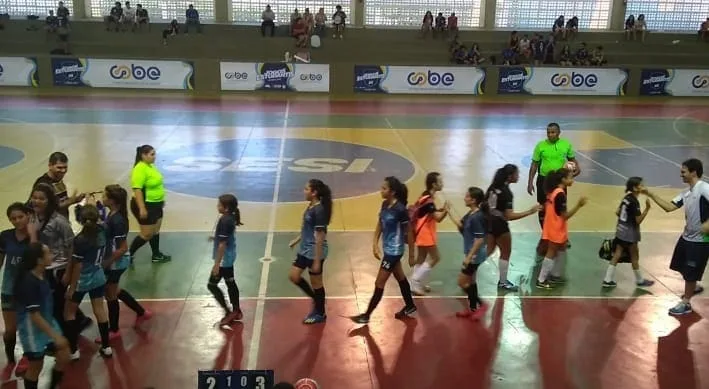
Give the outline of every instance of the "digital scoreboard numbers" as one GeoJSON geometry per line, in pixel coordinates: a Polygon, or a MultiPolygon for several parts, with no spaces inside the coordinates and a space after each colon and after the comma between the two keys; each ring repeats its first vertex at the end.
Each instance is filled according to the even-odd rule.
{"type": "Polygon", "coordinates": [[[198,389],[272,389],[274,385],[274,372],[271,370],[202,370],[198,372],[198,389]]]}

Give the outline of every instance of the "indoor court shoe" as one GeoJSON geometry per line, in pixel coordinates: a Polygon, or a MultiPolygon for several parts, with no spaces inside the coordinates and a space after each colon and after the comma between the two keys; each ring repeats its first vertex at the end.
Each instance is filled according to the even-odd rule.
{"type": "Polygon", "coordinates": [[[1,374],[1,378],[2,382],[9,382],[12,377],[12,375],[16,367],[16,363],[12,362],[14,363],[10,363],[4,367],[1,374]]]}
{"type": "Polygon", "coordinates": [[[28,370],[29,364],[29,360],[25,357],[23,356],[18,363],[15,370],[15,375],[18,377],[23,377],[27,370],[28,370]]]}
{"type": "Polygon", "coordinates": [[[410,307],[405,307],[396,313],[395,316],[396,319],[402,319],[413,316],[417,311],[417,307],[416,306],[412,306],[410,307]]]}
{"type": "Polygon", "coordinates": [[[689,303],[681,302],[677,304],[677,305],[670,309],[668,313],[673,316],[679,316],[691,313],[692,311],[691,305],[689,303]]]}
{"type": "Polygon", "coordinates": [[[518,287],[508,280],[506,280],[506,281],[498,283],[498,289],[502,289],[502,290],[510,292],[514,292],[518,291],[518,287]]]}
{"type": "Polygon", "coordinates": [[[467,309],[462,311],[456,312],[456,317],[461,318],[470,318],[475,311],[471,309],[467,309]]]}
{"type": "Polygon", "coordinates": [[[324,323],[326,320],[326,315],[324,315],[317,313],[312,313],[306,317],[303,322],[303,324],[309,324],[307,325],[313,324],[324,323]]]}
{"type": "Polygon", "coordinates": [[[152,262],[156,263],[165,262],[171,261],[171,256],[163,253],[158,253],[160,254],[154,255],[152,257],[152,262]]]}
{"type": "Polygon", "coordinates": [[[113,355],[112,348],[110,347],[101,347],[99,350],[100,355],[105,358],[111,358],[113,355]]]}
{"type": "Polygon", "coordinates": [[[649,287],[653,285],[654,285],[655,282],[651,280],[645,279],[641,282],[636,283],[637,287],[649,287]]]}
{"type": "Polygon", "coordinates": [[[142,325],[142,324],[152,318],[153,314],[152,311],[145,309],[143,315],[137,316],[136,318],[135,325],[133,326],[138,327],[142,325]]]}
{"type": "Polygon", "coordinates": [[[370,319],[368,315],[364,314],[359,314],[361,315],[358,315],[350,317],[350,320],[357,324],[368,324],[370,319]]]}
{"type": "Polygon", "coordinates": [[[489,305],[484,303],[480,304],[478,308],[474,311],[473,312],[471,317],[472,319],[477,321],[483,319],[489,309],[489,305]]]}
{"type": "Polygon", "coordinates": [[[553,286],[548,282],[541,282],[537,281],[536,284],[536,288],[545,290],[549,290],[553,289],[553,286]]]}
{"type": "Polygon", "coordinates": [[[551,284],[556,284],[558,285],[565,284],[567,280],[562,277],[558,277],[552,276],[548,279],[551,284]]]}
{"type": "Polygon", "coordinates": [[[614,281],[603,281],[602,286],[605,288],[613,288],[617,286],[617,283],[614,281]]]}

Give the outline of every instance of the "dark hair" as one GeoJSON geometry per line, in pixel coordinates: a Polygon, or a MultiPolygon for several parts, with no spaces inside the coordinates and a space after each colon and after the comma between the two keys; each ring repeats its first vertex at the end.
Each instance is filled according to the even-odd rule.
{"type": "Polygon", "coordinates": [[[233,215],[235,219],[235,225],[239,226],[243,225],[240,218],[240,211],[238,207],[238,199],[234,195],[230,194],[224,194],[219,196],[218,200],[221,205],[225,207],[229,214],[233,215]]]}
{"type": "Polygon", "coordinates": [[[26,214],[28,214],[32,211],[26,206],[27,205],[20,202],[15,202],[11,204],[7,207],[6,214],[8,218],[9,218],[12,212],[16,211],[20,211],[26,214]]]}
{"type": "Polygon", "coordinates": [[[308,184],[312,191],[317,192],[317,197],[325,210],[326,216],[327,224],[329,224],[331,219],[332,213],[332,196],[331,189],[322,181],[318,179],[310,179],[308,184]]]}
{"type": "Polygon", "coordinates": [[[480,210],[485,214],[489,214],[489,206],[485,198],[485,194],[481,188],[477,187],[469,187],[467,191],[470,197],[475,200],[480,210]]]}
{"type": "Polygon", "coordinates": [[[44,245],[40,242],[31,242],[25,249],[20,263],[17,268],[17,272],[15,276],[15,281],[13,291],[15,296],[21,296],[20,288],[29,272],[33,270],[38,264],[44,253],[43,251],[44,245]]]}
{"type": "Polygon", "coordinates": [[[562,168],[555,171],[550,172],[547,176],[545,182],[545,191],[548,195],[550,193],[560,185],[563,179],[571,174],[571,171],[565,168],[562,168]]]}
{"type": "Polygon", "coordinates": [[[117,184],[110,184],[112,185],[107,185],[104,189],[107,198],[110,199],[115,206],[119,207],[119,210],[111,209],[116,211],[124,217],[127,226],[129,225],[128,210],[127,211],[128,203],[128,194],[126,190],[117,184]]]}
{"type": "Polygon", "coordinates": [[[627,192],[631,192],[639,185],[643,182],[643,178],[641,177],[633,176],[635,177],[630,177],[626,182],[626,187],[625,191],[627,192]]]}
{"type": "Polygon", "coordinates": [[[555,122],[552,122],[547,125],[547,128],[555,128],[560,131],[561,131],[560,125],[559,124],[555,122]]]}
{"type": "Polygon", "coordinates": [[[703,166],[702,162],[698,159],[694,158],[690,158],[682,163],[682,166],[686,167],[689,172],[692,173],[696,173],[697,177],[701,178],[703,174],[703,166]]]}
{"type": "Polygon", "coordinates": [[[494,176],[492,182],[487,191],[489,192],[494,189],[499,189],[503,187],[511,176],[519,171],[518,167],[513,164],[507,164],[500,168],[496,171],[494,176]]]}
{"type": "Polygon", "coordinates": [[[408,189],[406,185],[402,183],[399,179],[393,176],[389,176],[384,179],[388,186],[389,186],[390,190],[394,192],[394,196],[398,202],[404,204],[402,205],[407,205],[408,201],[408,189]]]}
{"type": "Polygon", "coordinates": [[[136,154],[135,159],[134,166],[138,164],[138,163],[142,161],[142,156],[154,150],[154,148],[150,145],[145,144],[147,145],[143,145],[136,148],[136,154]]]}
{"type": "Polygon", "coordinates": [[[422,192],[422,196],[429,195],[431,190],[432,190],[434,185],[437,184],[440,174],[439,172],[431,172],[426,175],[425,182],[425,187],[426,189],[422,192]]]}
{"type": "Polygon", "coordinates": [[[58,210],[59,206],[58,200],[55,194],[53,187],[48,184],[44,183],[39,183],[32,189],[32,194],[35,192],[42,192],[47,199],[47,207],[44,215],[40,215],[45,217],[45,222],[58,210]]]}
{"type": "Polygon", "coordinates": [[[50,154],[48,162],[53,165],[59,163],[68,163],[68,156],[65,154],[61,152],[52,152],[54,153],[50,154]]]}
{"type": "Polygon", "coordinates": [[[99,245],[99,235],[100,229],[99,222],[100,216],[97,207],[92,204],[88,204],[83,206],[80,212],[80,219],[82,223],[82,229],[80,233],[83,236],[94,246],[99,245]]]}

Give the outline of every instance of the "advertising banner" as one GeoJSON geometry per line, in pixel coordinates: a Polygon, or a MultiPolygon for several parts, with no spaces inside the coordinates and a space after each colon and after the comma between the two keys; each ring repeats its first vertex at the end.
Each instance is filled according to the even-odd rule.
{"type": "Polygon", "coordinates": [[[298,64],[281,62],[269,63],[220,62],[221,90],[242,91],[267,90],[305,92],[330,92],[329,65],[315,64],[298,64]]]}
{"type": "Polygon", "coordinates": [[[641,73],[640,95],[651,96],[683,96],[687,97],[696,96],[709,96],[709,69],[668,69],[643,69],[641,73]]]}
{"type": "Polygon", "coordinates": [[[498,93],[503,94],[557,95],[580,95],[603,96],[616,96],[625,95],[628,77],[628,73],[625,69],[613,68],[570,68],[538,67],[501,67],[498,86],[498,93]]]}
{"type": "Polygon", "coordinates": [[[355,65],[354,84],[354,91],[368,93],[411,94],[445,94],[482,95],[484,90],[485,71],[479,68],[467,67],[413,66],[390,66],[368,65],[355,65]]]}
{"type": "Polygon", "coordinates": [[[0,86],[13,86],[38,87],[38,80],[37,63],[35,58],[21,57],[0,57],[0,86]]]}
{"type": "Polygon", "coordinates": [[[95,87],[100,88],[170,89],[190,90],[194,88],[194,69],[192,63],[181,61],[164,61],[112,59],[72,58],[52,58],[52,64],[53,82],[55,86],[95,87]]]}

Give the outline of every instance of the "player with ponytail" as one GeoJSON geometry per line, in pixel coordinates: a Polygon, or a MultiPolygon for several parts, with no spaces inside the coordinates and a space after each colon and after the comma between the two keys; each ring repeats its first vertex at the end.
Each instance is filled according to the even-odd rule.
{"type": "MultiPolygon", "coordinates": [[[[104,224],[106,238],[106,252],[102,266],[106,277],[106,298],[108,310],[109,326],[109,340],[120,338],[119,325],[120,308],[118,300],[122,301],[137,314],[136,327],[144,321],[152,317],[152,313],[141,306],[129,292],[119,287],[120,280],[130,263],[130,256],[128,251],[127,236],[129,230],[128,205],[128,192],[118,184],[107,185],[104,189],[102,203],[110,209],[104,224]]],[[[101,338],[96,338],[96,343],[101,343],[101,338]]]]}
{"type": "Polygon", "coordinates": [[[487,257],[486,243],[487,217],[489,211],[483,190],[477,187],[469,187],[463,200],[469,211],[459,220],[451,219],[456,225],[463,237],[463,248],[464,260],[458,278],[458,284],[468,297],[469,308],[455,315],[465,318],[470,317],[477,320],[481,319],[489,307],[480,299],[476,279],[477,270],[487,257]]]}
{"type": "Polygon", "coordinates": [[[400,319],[414,314],[417,310],[413,300],[411,289],[403,269],[401,262],[406,246],[408,246],[409,261],[413,261],[415,252],[414,239],[407,209],[408,191],[406,186],[395,177],[386,177],[380,189],[380,193],[384,201],[381,205],[375,230],[372,249],[374,257],[381,262],[375,283],[375,290],[365,313],[350,318],[357,324],[368,324],[371,315],[383,297],[385,284],[392,273],[398,282],[405,305],[400,311],[395,314],[395,318],[400,319]],[[378,243],[383,236],[382,248],[378,243]]]}
{"type": "Polygon", "coordinates": [[[314,301],[314,310],[304,319],[303,324],[313,324],[325,322],[326,318],[325,309],[325,291],[323,283],[323,266],[328,253],[327,230],[332,214],[332,194],[330,188],[322,181],[318,179],[310,179],[304,187],[304,197],[309,203],[304,213],[300,235],[291,241],[288,247],[292,248],[299,244],[298,253],[289,273],[289,279],[314,301]],[[301,275],[308,268],[312,287],[301,275]]]}
{"type": "Polygon", "coordinates": [[[208,282],[207,287],[225,313],[219,324],[225,326],[243,319],[243,314],[240,308],[239,295],[239,290],[236,283],[234,270],[237,253],[236,236],[236,228],[242,225],[238,204],[238,200],[233,194],[223,194],[218,199],[217,210],[221,216],[218,221],[215,230],[213,255],[214,263],[208,282]],[[224,294],[218,285],[221,279],[225,280],[229,297],[232,306],[231,310],[227,305],[224,294]]]}

